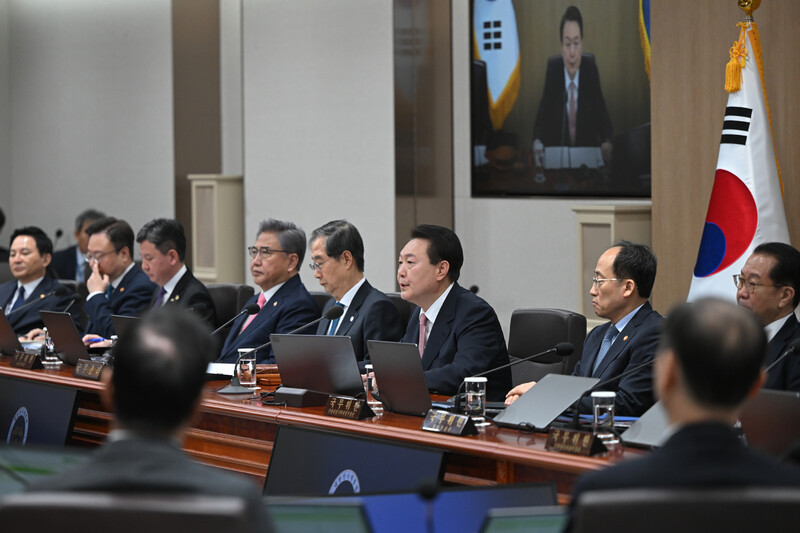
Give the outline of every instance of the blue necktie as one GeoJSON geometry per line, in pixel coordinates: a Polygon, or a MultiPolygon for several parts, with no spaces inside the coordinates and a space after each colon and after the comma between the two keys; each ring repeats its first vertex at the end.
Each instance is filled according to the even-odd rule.
{"type": "MultiPolygon", "coordinates": [[[[340,318],[335,318],[337,319],[332,320],[328,331],[328,335],[330,336],[335,335],[336,331],[340,318]]],[[[335,305],[340,307],[344,307],[343,303],[337,302],[336,301],[335,305]]]]}
{"type": "Polygon", "coordinates": [[[112,294],[114,290],[113,286],[110,284],[109,284],[105,292],[105,296],[107,300],[110,300],[112,294]]]}
{"type": "Polygon", "coordinates": [[[19,308],[24,302],[25,298],[25,291],[24,286],[20,286],[16,300],[9,312],[12,312],[19,308]]]}
{"type": "Polygon", "coordinates": [[[609,350],[619,332],[614,325],[610,325],[603,339],[597,356],[594,363],[592,374],[596,371],[603,359],[609,350]]]}

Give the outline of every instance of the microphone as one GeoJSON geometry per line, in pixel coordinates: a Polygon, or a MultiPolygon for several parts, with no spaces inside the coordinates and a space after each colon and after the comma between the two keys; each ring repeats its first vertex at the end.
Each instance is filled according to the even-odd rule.
{"type": "Polygon", "coordinates": [[[55,289],[48,292],[42,295],[38,299],[34,299],[9,312],[6,316],[10,316],[19,311],[20,311],[37,303],[44,299],[54,295],[63,296],[71,292],[69,289],[63,286],[60,286],[55,289]]]}
{"type": "MultiPolygon", "coordinates": [[[[288,335],[295,334],[322,321],[324,319],[334,320],[341,317],[344,312],[343,306],[333,305],[322,316],[288,333],[288,335]]],[[[251,392],[250,388],[242,387],[239,381],[238,374],[234,371],[234,375],[229,384],[216,392],[223,394],[242,394],[251,392]]],[[[242,358],[254,353],[271,345],[272,341],[270,341],[241,354],[237,359],[234,365],[234,370],[236,369],[242,358]]]]}
{"type": "Polygon", "coordinates": [[[77,294],[73,294],[69,299],[69,304],[65,307],[63,311],[61,311],[65,313],[68,312],[71,307],[79,300],[79,296],[77,294]]]}
{"type": "Polygon", "coordinates": [[[792,342],[790,346],[772,363],[763,370],[769,374],[769,371],[789,355],[797,353],[800,348],[800,338],[792,342]]]}
{"type": "Polygon", "coordinates": [[[219,327],[210,333],[211,338],[227,327],[240,317],[245,314],[252,315],[256,314],[260,311],[260,307],[256,303],[252,303],[245,306],[239,313],[219,327]]]}
{"type": "Polygon", "coordinates": [[[53,250],[57,249],[56,248],[56,245],[60,239],[63,235],[64,231],[60,228],[57,228],[56,232],[55,233],[55,238],[53,242],[53,250]]]}
{"type": "MultiPolygon", "coordinates": [[[[539,353],[516,360],[504,365],[494,368],[488,370],[471,377],[481,377],[497,371],[502,370],[523,362],[530,361],[554,353],[559,356],[563,357],[572,354],[574,350],[574,346],[568,342],[561,342],[554,347],[543,352],[539,353]]],[[[464,386],[463,380],[457,391],[454,402],[454,409],[459,412],[461,404],[461,392],[464,386]]]]}

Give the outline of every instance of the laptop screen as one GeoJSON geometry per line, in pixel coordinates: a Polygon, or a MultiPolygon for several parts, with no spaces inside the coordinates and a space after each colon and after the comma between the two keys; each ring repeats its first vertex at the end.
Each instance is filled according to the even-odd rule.
{"type": "Polygon", "coordinates": [[[29,444],[59,446],[65,446],[71,431],[76,411],[76,389],[4,376],[0,376],[0,439],[3,443],[23,446],[29,444]]]}

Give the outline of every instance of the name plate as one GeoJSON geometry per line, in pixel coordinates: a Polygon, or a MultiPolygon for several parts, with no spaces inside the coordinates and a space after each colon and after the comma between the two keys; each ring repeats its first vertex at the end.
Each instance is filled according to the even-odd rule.
{"type": "Polygon", "coordinates": [[[325,404],[324,415],[353,420],[359,420],[368,418],[372,418],[376,415],[371,409],[365,399],[359,399],[348,397],[331,395],[325,404]]]}
{"type": "Polygon", "coordinates": [[[591,456],[607,452],[607,449],[600,439],[591,432],[572,429],[558,428],[552,428],[549,432],[545,446],[546,450],[585,456],[591,456]]]}
{"type": "Polygon", "coordinates": [[[73,376],[76,377],[95,381],[99,381],[105,364],[101,362],[82,359],[83,360],[79,360],[73,373],[73,376]]]}
{"type": "Polygon", "coordinates": [[[44,367],[40,360],[38,354],[25,352],[17,350],[11,363],[12,367],[27,369],[40,369],[44,367]]]}
{"type": "Polygon", "coordinates": [[[478,431],[471,419],[468,415],[450,413],[444,410],[430,409],[427,414],[423,422],[422,430],[458,436],[476,435],[478,431]]]}

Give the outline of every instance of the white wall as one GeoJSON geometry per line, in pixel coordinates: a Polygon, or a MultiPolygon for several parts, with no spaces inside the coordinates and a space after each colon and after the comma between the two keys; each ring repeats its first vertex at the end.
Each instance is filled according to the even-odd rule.
{"type": "Polygon", "coordinates": [[[9,0],[10,54],[9,65],[10,117],[3,117],[0,105],[0,130],[10,135],[10,179],[13,214],[9,227],[35,223],[51,234],[60,226],[71,239],[74,216],[90,205],[129,221],[135,229],[155,216],[174,216],[174,173],[172,79],[171,2],[163,0],[9,0]]]}
{"type": "MultiPolygon", "coordinates": [[[[332,219],[346,218],[357,226],[364,237],[366,252],[366,273],[372,284],[385,292],[394,290],[396,251],[394,247],[394,108],[392,0],[357,0],[326,2],[310,0],[244,0],[243,5],[245,233],[247,242],[253,241],[259,220],[270,217],[295,221],[307,232],[332,219]]],[[[301,277],[309,290],[321,290],[305,265],[301,277]]]]}
{"type": "MultiPolygon", "coordinates": [[[[10,130],[7,126],[10,120],[9,81],[9,50],[10,46],[9,31],[9,0],[0,0],[0,205],[9,221],[12,215],[10,167],[10,130]]],[[[0,232],[0,247],[8,248],[7,241],[11,233],[10,226],[7,222],[4,230],[0,232]]]]}
{"type": "Polygon", "coordinates": [[[242,175],[242,169],[242,61],[241,0],[220,0],[219,4],[220,14],[220,89],[222,173],[229,175],[242,175]]]}

